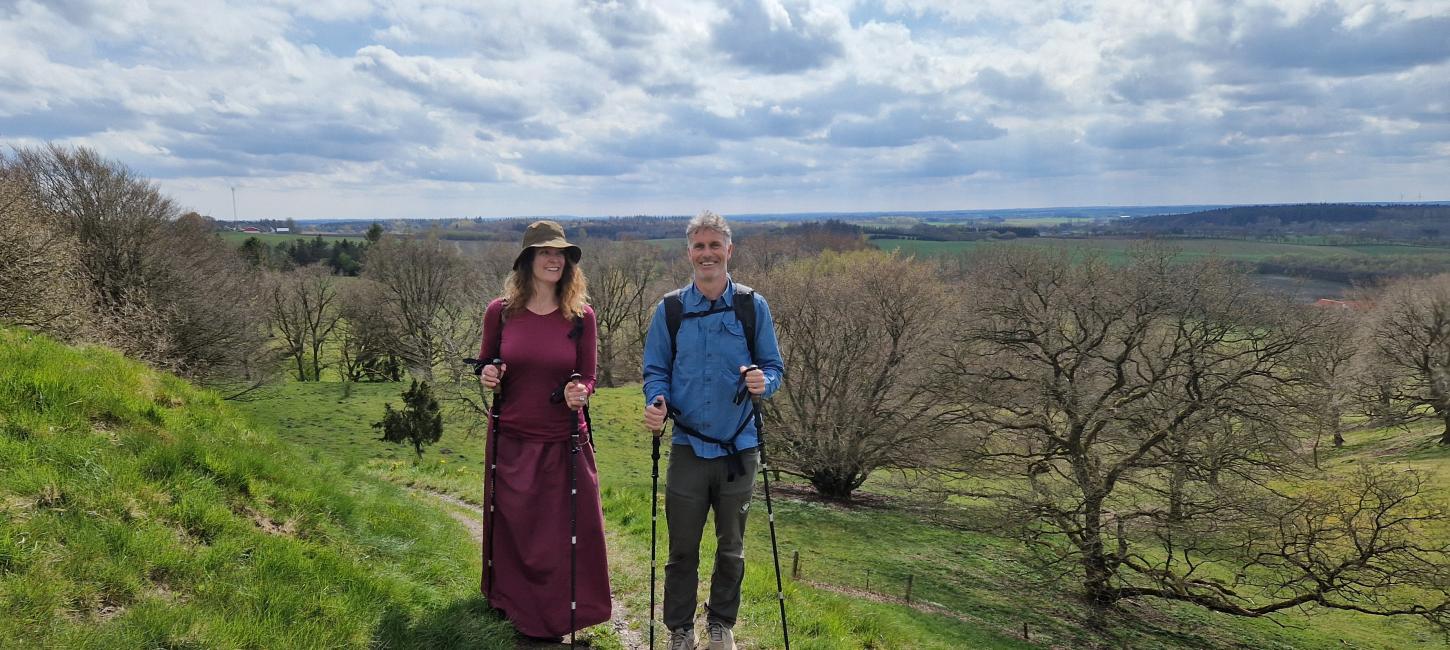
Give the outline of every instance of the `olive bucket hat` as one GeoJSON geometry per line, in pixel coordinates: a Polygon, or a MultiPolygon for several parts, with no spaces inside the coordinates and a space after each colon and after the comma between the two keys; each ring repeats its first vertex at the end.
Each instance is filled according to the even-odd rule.
{"type": "Polygon", "coordinates": [[[582,252],[579,246],[572,244],[566,240],[562,226],[556,222],[547,220],[533,222],[524,232],[521,251],[513,262],[513,268],[517,270],[530,248],[544,247],[559,248],[564,249],[565,254],[571,263],[578,264],[581,257],[582,252]]]}

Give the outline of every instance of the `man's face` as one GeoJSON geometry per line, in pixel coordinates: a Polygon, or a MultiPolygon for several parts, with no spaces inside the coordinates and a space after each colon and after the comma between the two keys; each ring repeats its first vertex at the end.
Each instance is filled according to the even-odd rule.
{"type": "Polygon", "coordinates": [[[710,229],[700,229],[689,237],[688,257],[692,265],[694,274],[697,280],[707,282],[724,277],[727,272],[728,262],[733,252],[733,244],[728,243],[723,233],[710,229]]]}

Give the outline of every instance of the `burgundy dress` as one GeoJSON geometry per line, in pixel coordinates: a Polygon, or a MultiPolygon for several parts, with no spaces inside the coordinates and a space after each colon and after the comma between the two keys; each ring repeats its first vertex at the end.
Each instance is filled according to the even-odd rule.
{"type": "MultiPolygon", "coordinates": [[[[571,434],[583,428],[583,415],[549,398],[576,371],[592,391],[595,383],[597,326],[593,309],[586,308],[579,336],[570,338],[574,323],[557,312],[542,316],[521,309],[502,322],[503,300],[494,300],[486,309],[480,359],[501,358],[507,366],[502,386],[500,422],[489,435],[487,465],[491,464],[495,448],[498,456],[496,486],[485,477],[485,505],[493,498],[496,510],[491,515],[485,507],[483,592],[493,607],[503,610],[520,634],[538,637],[568,636],[570,630],[570,492],[571,434]],[[487,565],[491,549],[494,562],[491,573],[487,565]]],[[[577,458],[577,555],[575,559],[577,609],[573,629],[580,629],[610,620],[611,604],[599,487],[592,441],[585,430],[577,458]]]]}

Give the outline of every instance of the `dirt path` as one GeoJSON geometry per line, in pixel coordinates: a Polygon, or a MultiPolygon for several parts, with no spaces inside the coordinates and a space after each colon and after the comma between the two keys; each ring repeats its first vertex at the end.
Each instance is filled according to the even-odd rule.
{"type": "MultiPolygon", "coordinates": [[[[409,487],[410,491],[423,498],[445,504],[444,511],[465,527],[481,549],[483,532],[483,508],[448,494],[420,487],[409,487]]],[[[643,620],[645,612],[635,612],[626,607],[620,593],[616,593],[613,602],[613,612],[609,624],[620,643],[628,650],[641,650],[649,647],[640,632],[630,626],[630,621],[643,620]]],[[[567,643],[561,644],[521,640],[515,646],[516,650],[569,647],[567,643]]],[[[611,547],[617,547],[620,542],[614,535],[606,530],[606,543],[611,547]]]]}

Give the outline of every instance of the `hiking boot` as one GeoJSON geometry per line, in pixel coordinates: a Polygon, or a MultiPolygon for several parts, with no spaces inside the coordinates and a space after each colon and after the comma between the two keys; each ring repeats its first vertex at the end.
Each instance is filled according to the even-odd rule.
{"type": "Polygon", "coordinates": [[[685,628],[672,631],[666,650],[696,650],[696,639],[693,629],[685,628]]]}
{"type": "Polygon", "coordinates": [[[736,650],[732,629],[721,622],[715,621],[711,621],[708,625],[708,646],[709,650],[736,650]]]}

